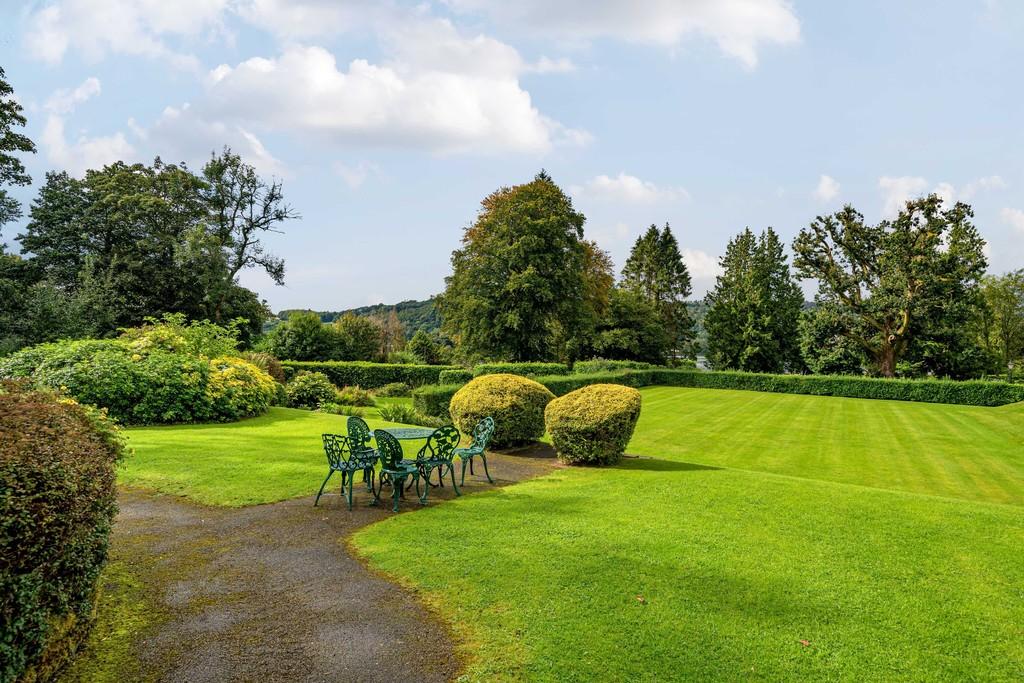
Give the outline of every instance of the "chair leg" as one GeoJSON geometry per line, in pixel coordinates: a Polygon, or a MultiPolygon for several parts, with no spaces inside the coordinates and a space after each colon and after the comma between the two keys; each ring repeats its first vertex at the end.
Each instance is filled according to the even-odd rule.
{"type": "Polygon", "coordinates": [[[393,512],[399,512],[399,503],[398,505],[399,498],[403,490],[405,481],[405,477],[393,479],[393,512]]]}
{"type": "Polygon", "coordinates": [[[326,485],[328,481],[334,473],[334,470],[330,470],[327,476],[323,482],[321,486],[314,502],[314,507],[316,507],[326,485]]]}
{"type": "Polygon", "coordinates": [[[486,454],[481,451],[480,456],[484,466],[486,477],[490,484],[494,484],[495,483],[490,474],[488,469],[486,455],[486,454]]]}
{"type": "Polygon", "coordinates": [[[471,475],[474,475],[475,473],[473,469],[473,460],[471,455],[469,462],[470,472],[471,475]]]}
{"type": "Polygon", "coordinates": [[[353,505],[353,501],[354,479],[355,472],[351,472],[349,475],[348,497],[348,508],[351,512],[353,505]]]}
{"type": "Polygon", "coordinates": [[[417,495],[421,504],[422,505],[426,505],[430,486],[429,482],[425,480],[423,482],[423,491],[421,494],[420,490],[421,478],[415,474],[414,479],[417,495]]]}
{"type": "MultiPolygon", "coordinates": [[[[467,459],[461,459],[461,484],[464,485],[465,476],[467,467],[467,459]]],[[[471,465],[472,462],[471,457],[468,461],[471,465]]]]}
{"type": "Polygon", "coordinates": [[[455,492],[456,496],[461,496],[461,493],[456,482],[455,472],[452,464],[448,463],[447,467],[449,471],[452,483],[453,488],[455,492]]]}

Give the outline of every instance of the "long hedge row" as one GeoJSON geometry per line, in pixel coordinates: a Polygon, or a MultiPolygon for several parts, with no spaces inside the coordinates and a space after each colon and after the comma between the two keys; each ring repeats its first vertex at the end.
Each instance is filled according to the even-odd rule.
{"type": "MultiPolygon", "coordinates": [[[[766,392],[983,406],[996,406],[1024,401],[1024,385],[990,381],[968,381],[889,379],[844,376],[783,375],[718,371],[708,372],[691,370],[654,368],[645,370],[626,370],[615,372],[549,376],[534,378],[558,396],[590,384],[609,383],[638,387],[653,385],[759,391],[766,392]]],[[[418,411],[431,416],[446,416],[449,399],[461,385],[423,386],[413,392],[414,405],[418,411]]]]}
{"type": "Polygon", "coordinates": [[[282,361],[286,377],[290,379],[300,371],[319,372],[327,375],[336,386],[358,386],[368,389],[378,388],[387,384],[401,382],[415,387],[439,382],[439,376],[442,371],[459,369],[454,366],[429,365],[388,364],[359,361],[328,361],[316,362],[282,361]]]}

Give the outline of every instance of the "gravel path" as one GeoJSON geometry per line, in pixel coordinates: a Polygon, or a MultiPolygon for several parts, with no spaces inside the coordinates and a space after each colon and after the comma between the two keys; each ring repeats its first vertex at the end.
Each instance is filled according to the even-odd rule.
{"type": "MultiPolygon", "coordinates": [[[[127,563],[146,589],[148,599],[168,617],[144,634],[136,644],[143,679],[195,683],[241,681],[448,681],[460,670],[447,629],[421,606],[413,594],[371,573],[345,550],[344,540],[356,529],[391,515],[389,501],[387,507],[368,508],[369,494],[356,489],[355,509],[350,513],[336,492],[321,499],[320,507],[312,508],[312,498],[238,509],[199,506],[179,498],[123,489],[113,537],[113,554],[127,563]]],[[[492,474],[501,486],[541,474],[553,465],[548,452],[492,457],[492,474]]],[[[466,478],[465,494],[491,488],[482,477],[466,478]]],[[[453,496],[450,486],[431,490],[431,505],[453,496]]],[[[401,508],[404,513],[421,507],[411,491],[401,508]]]]}

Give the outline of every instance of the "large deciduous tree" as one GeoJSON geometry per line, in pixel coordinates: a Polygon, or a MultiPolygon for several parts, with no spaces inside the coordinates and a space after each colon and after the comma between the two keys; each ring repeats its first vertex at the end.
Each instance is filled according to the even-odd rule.
{"type": "Polygon", "coordinates": [[[466,355],[520,361],[545,360],[565,355],[558,339],[572,339],[586,323],[585,278],[586,249],[582,240],[585,217],[574,209],[571,200],[543,170],[529,183],[500,189],[485,198],[476,221],[465,230],[461,247],[452,254],[452,274],[446,278],[446,292],[437,300],[447,334],[458,342],[466,355]]]}
{"type": "Polygon", "coordinates": [[[705,301],[708,307],[704,322],[708,338],[708,358],[713,367],[760,372],[794,371],[803,366],[800,359],[798,325],[803,303],[802,291],[791,273],[780,241],[774,230],[769,228],[758,237],[748,228],[729,242],[726,252],[720,261],[723,272],[717,279],[715,288],[707,294],[705,301]]]}
{"type": "Polygon", "coordinates": [[[25,126],[27,122],[22,112],[24,107],[13,97],[13,89],[7,81],[4,70],[0,66],[0,229],[5,224],[22,216],[20,203],[8,194],[4,186],[24,186],[31,183],[31,179],[26,170],[23,163],[16,153],[35,153],[35,144],[27,137],[16,130],[25,126]]]}
{"type": "Polygon", "coordinates": [[[910,201],[896,218],[870,226],[851,205],[830,216],[819,216],[794,239],[794,263],[802,277],[818,279],[821,299],[839,307],[847,318],[857,321],[842,331],[844,336],[858,344],[870,358],[875,372],[889,378],[895,375],[900,362],[917,343],[917,355],[932,365],[926,369],[936,374],[960,374],[952,369],[965,353],[950,347],[967,333],[964,327],[978,301],[977,288],[987,264],[983,251],[984,243],[971,221],[974,212],[963,202],[944,210],[941,199],[935,195],[910,201]],[[923,346],[927,341],[943,340],[939,350],[923,346]]]}
{"type": "Polygon", "coordinates": [[[1011,363],[1017,364],[1024,360],[1024,268],[1001,276],[988,276],[983,279],[981,290],[985,302],[981,329],[982,343],[996,362],[996,367],[1001,371],[1008,370],[1011,363]]]}
{"type": "Polygon", "coordinates": [[[692,291],[691,277],[679,249],[678,243],[667,222],[661,231],[654,224],[637,239],[625,264],[622,272],[621,285],[624,289],[640,294],[652,303],[674,349],[686,356],[693,356],[694,325],[685,303],[692,291]]]}

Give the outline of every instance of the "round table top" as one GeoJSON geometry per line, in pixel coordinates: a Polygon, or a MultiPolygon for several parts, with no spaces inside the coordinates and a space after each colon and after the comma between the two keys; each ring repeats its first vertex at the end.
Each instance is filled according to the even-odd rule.
{"type": "Polygon", "coordinates": [[[407,428],[386,428],[382,430],[388,432],[397,439],[402,440],[408,440],[425,439],[431,435],[435,430],[431,428],[415,427],[407,428]]]}

